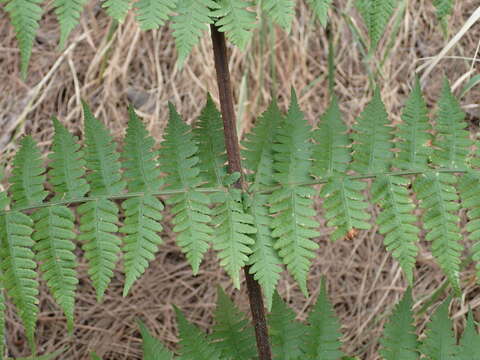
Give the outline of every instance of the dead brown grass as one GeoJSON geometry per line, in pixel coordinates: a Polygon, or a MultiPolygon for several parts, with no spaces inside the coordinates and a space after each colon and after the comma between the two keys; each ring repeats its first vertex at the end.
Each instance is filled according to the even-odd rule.
{"type": "MultiPolygon", "coordinates": [[[[13,30],[3,15],[0,21],[0,136],[1,162],[8,161],[17,143],[15,139],[25,133],[32,134],[46,150],[53,135],[49,118],[55,114],[77,135],[81,134],[80,98],[84,98],[118,138],[123,136],[127,115],[127,104],[133,101],[154,136],[160,141],[167,116],[166,103],[172,101],[189,122],[196,117],[204,103],[206,92],[210,91],[216,100],[217,93],[209,40],[206,36],[182,69],[175,66],[175,51],[170,30],[141,33],[130,16],[108,42],[107,36],[110,22],[93,3],[86,8],[79,28],[72,33],[69,50],[57,52],[58,26],[51,10],[44,16],[34,49],[28,81],[21,82],[18,71],[19,59],[13,30]],[[49,72],[56,64],[57,70],[49,72]]],[[[163,236],[165,241],[155,261],[127,298],[121,297],[123,278],[118,270],[103,304],[96,304],[94,292],[86,275],[86,264],[80,259],[81,280],[77,298],[76,325],[73,337],[66,336],[65,320],[42,283],[38,336],[39,350],[47,352],[64,346],[67,350],[61,359],[88,359],[89,352],[94,350],[105,359],[139,359],[141,355],[139,333],[134,319],[143,318],[158,337],[172,345],[177,341],[171,304],[175,304],[186,312],[189,318],[204,328],[210,325],[217,283],[224,287],[242,309],[248,310],[244,291],[233,291],[230,281],[217,266],[213,253],[209,253],[197,277],[192,276],[182,254],[175,245],[167,221],[163,236]]],[[[346,352],[367,360],[378,359],[377,342],[385,318],[406,287],[406,282],[398,266],[386,252],[374,229],[360,233],[355,239],[329,243],[327,229],[319,241],[321,246],[310,276],[311,298],[305,299],[288,276],[282,278],[279,291],[292,305],[302,320],[317,294],[320,277],[326,275],[330,297],[341,320],[346,352]]],[[[311,23],[310,12],[302,5],[297,8],[297,16],[290,35],[275,30],[274,51],[277,81],[273,80],[268,70],[271,53],[269,47],[260,48],[258,36],[247,51],[232,49],[230,62],[234,84],[239,84],[244,76],[248,80],[246,109],[242,124],[242,131],[249,130],[256,114],[263,110],[270,99],[272,88],[276,86],[280,105],[285,109],[291,86],[298,90],[300,104],[311,124],[316,123],[327,103],[326,60],[328,46],[324,31],[311,23]]],[[[394,38],[392,50],[381,71],[382,96],[393,121],[397,121],[417,67],[428,57],[436,55],[446,43],[436,22],[430,0],[410,1],[399,32],[394,38]]],[[[367,72],[373,65],[363,61],[356,41],[346,23],[345,17],[360,25],[359,18],[351,7],[352,1],[338,0],[331,19],[336,49],[337,89],[347,122],[352,123],[369,99],[367,72]]],[[[419,308],[430,293],[441,286],[444,279],[425,245],[422,241],[417,268],[414,294],[419,308]]],[[[460,59],[443,59],[431,74],[425,90],[428,103],[431,107],[439,93],[441,79],[445,74],[453,82],[470,69],[471,61],[460,59]]],[[[462,328],[461,316],[470,304],[479,320],[480,290],[475,283],[473,268],[469,267],[463,274],[464,294],[452,308],[456,329],[462,328]]],[[[10,306],[7,315],[8,341],[11,357],[28,355],[21,327],[10,306]]],[[[468,58],[473,56],[480,37],[480,28],[477,23],[449,54],[468,58]]],[[[478,0],[459,0],[449,26],[453,32],[461,26],[478,5],[478,0]]],[[[462,99],[474,132],[478,131],[480,95],[477,88],[462,99]]],[[[380,47],[384,48],[391,35],[388,31],[380,47]]]]}

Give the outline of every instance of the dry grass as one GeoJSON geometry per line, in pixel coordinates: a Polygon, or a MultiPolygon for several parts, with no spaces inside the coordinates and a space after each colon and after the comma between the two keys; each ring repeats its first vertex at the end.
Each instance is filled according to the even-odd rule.
{"type": "MultiPolygon", "coordinates": [[[[175,51],[170,30],[141,33],[130,16],[119,28],[112,39],[108,40],[109,21],[92,2],[83,15],[81,25],[71,36],[71,47],[64,53],[57,51],[58,27],[51,10],[44,16],[34,49],[28,81],[24,83],[19,78],[19,56],[12,28],[3,16],[0,21],[0,162],[7,162],[17,145],[16,138],[26,133],[32,134],[46,150],[53,135],[49,117],[56,115],[77,135],[81,134],[80,98],[84,98],[118,138],[123,136],[127,115],[127,104],[132,101],[147,123],[152,134],[160,141],[167,114],[165,105],[171,100],[188,121],[195,119],[204,103],[207,90],[217,97],[213,64],[208,36],[195,49],[183,69],[176,68],[175,51]],[[48,72],[56,65],[56,71],[48,72]]],[[[82,259],[79,269],[81,277],[76,314],[77,323],[73,337],[67,337],[65,321],[42,283],[38,337],[39,351],[51,351],[63,346],[68,349],[62,359],[88,359],[88,353],[94,350],[105,359],[137,359],[141,356],[139,335],[134,318],[143,318],[158,337],[172,345],[177,341],[171,304],[175,304],[185,311],[191,319],[204,328],[210,326],[215,300],[216,284],[220,283],[246,312],[247,308],[245,292],[233,291],[229,280],[217,266],[213,253],[209,253],[197,277],[192,276],[183,256],[173,242],[171,229],[166,221],[164,235],[165,243],[161,248],[155,261],[127,298],[121,297],[123,278],[118,270],[103,304],[97,304],[82,259]]],[[[377,342],[386,315],[404,291],[406,282],[396,262],[386,252],[374,228],[367,232],[361,232],[355,239],[329,243],[327,230],[319,240],[320,248],[310,275],[311,298],[305,299],[288,276],[281,278],[280,292],[298,312],[299,320],[304,318],[317,293],[320,276],[327,276],[330,297],[342,322],[346,352],[369,360],[378,359],[377,342]]],[[[291,86],[298,90],[300,104],[312,124],[316,123],[327,103],[327,40],[323,30],[312,24],[309,10],[299,5],[291,35],[275,30],[274,55],[267,43],[262,49],[258,35],[248,51],[232,50],[230,62],[234,84],[247,80],[245,110],[241,123],[243,132],[250,128],[256,114],[262,111],[270,99],[272,89],[276,87],[280,105],[285,108],[291,86]],[[268,65],[273,54],[275,58],[276,81],[271,76],[268,65]]],[[[398,33],[393,39],[391,52],[381,69],[380,84],[384,101],[393,121],[397,121],[417,67],[440,52],[447,42],[436,22],[430,0],[410,1],[398,33]]],[[[361,24],[349,0],[339,0],[332,18],[338,75],[336,87],[347,122],[351,124],[369,100],[367,70],[374,69],[378,62],[365,62],[354,37],[345,20],[361,24]]],[[[430,73],[425,91],[429,107],[435,103],[444,74],[453,82],[471,69],[472,61],[480,36],[480,27],[477,23],[458,41],[449,54],[462,58],[444,58],[430,73]]],[[[418,261],[414,294],[420,308],[425,297],[440,286],[444,280],[426,245],[422,241],[418,261]]],[[[475,285],[473,268],[469,267],[463,274],[464,294],[451,311],[459,318],[470,304],[479,320],[479,287],[475,285]]],[[[10,306],[7,313],[8,342],[12,356],[28,355],[21,327],[10,306]]],[[[459,0],[449,26],[453,33],[462,26],[478,5],[478,0],[459,0]]],[[[471,122],[472,133],[478,131],[480,97],[477,87],[461,100],[471,122]]],[[[379,53],[385,50],[391,34],[387,32],[379,53]]],[[[462,321],[458,318],[455,328],[462,329],[462,321]]]]}

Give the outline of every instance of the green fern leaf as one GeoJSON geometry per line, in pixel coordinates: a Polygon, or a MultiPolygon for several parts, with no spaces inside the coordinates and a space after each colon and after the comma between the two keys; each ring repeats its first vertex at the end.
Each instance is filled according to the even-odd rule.
{"type": "MultiPolygon", "coordinates": [[[[0,339],[2,339],[2,341],[0,341],[0,360],[3,359],[3,355],[5,352],[5,343],[3,339],[5,338],[5,311],[6,309],[4,291],[4,284],[3,286],[4,281],[2,273],[0,271],[0,339]]],[[[1,242],[0,245],[1,247],[1,242]]]]}
{"type": "Polygon", "coordinates": [[[420,347],[421,352],[425,357],[426,359],[433,360],[452,360],[457,359],[456,355],[458,350],[455,344],[456,342],[454,334],[452,330],[452,321],[448,318],[449,298],[440,305],[431,318],[431,319],[426,328],[426,337],[420,347]]]}
{"type": "Polygon", "coordinates": [[[196,190],[201,185],[202,181],[200,176],[199,159],[197,155],[198,149],[194,141],[190,126],[185,123],[170,103],[170,117],[160,155],[161,170],[167,174],[166,179],[167,189],[183,189],[182,193],[174,195],[167,199],[167,203],[173,205],[172,212],[174,216],[173,222],[175,226],[173,230],[180,233],[177,237],[177,243],[186,254],[187,259],[192,267],[194,274],[198,272],[204,254],[208,249],[212,231],[208,224],[211,220],[209,207],[210,199],[207,195],[196,190]]]}
{"type": "Polygon", "coordinates": [[[341,336],[340,329],[340,325],[337,319],[332,305],[328,299],[326,292],[325,282],[322,278],[319,294],[316,303],[310,312],[307,320],[309,325],[306,330],[304,348],[305,359],[337,360],[344,355],[342,351],[340,351],[341,343],[339,340],[341,336]]]}
{"type": "Polygon", "coordinates": [[[374,201],[381,204],[383,208],[376,220],[379,227],[379,232],[385,236],[384,241],[386,248],[400,264],[405,273],[409,284],[413,285],[413,270],[418,250],[416,243],[419,240],[418,235],[420,231],[416,225],[417,217],[411,214],[415,207],[410,198],[407,187],[410,183],[410,180],[397,176],[378,176],[372,186],[372,196],[374,201]]]}
{"type": "Polygon", "coordinates": [[[142,30],[147,30],[156,29],[162,26],[169,17],[170,13],[174,11],[177,5],[177,0],[140,0],[134,4],[137,11],[137,20],[142,30]]]}
{"type": "Polygon", "coordinates": [[[31,136],[26,136],[21,141],[21,145],[13,161],[14,168],[10,180],[11,185],[10,190],[14,204],[16,209],[40,204],[48,194],[44,189],[43,184],[45,180],[44,170],[40,153],[35,142],[31,136]]]}
{"type": "Polygon", "coordinates": [[[72,240],[75,238],[74,225],[75,218],[71,210],[64,206],[49,206],[35,212],[32,217],[35,223],[35,231],[32,239],[36,241],[35,249],[36,251],[36,259],[39,264],[45,280],[56,301],[62,309],[66,316],[69,330],[73,332],[75,293],[76,286],[78,283],[77,274],[75,270],[75,256],[74,252],[75,246],[72,240]]]}
{"type": "Polygon", "coordinates": [[[396,306],[393,312],[385,326],[381,340],[380,338],[381,348],[380,353],[385,360],[415,360],[419,358],[419,355],[417,350],[418,342],[415,332],[414,321],[412,311],[413,302],[412,298],[411,289],[409,288],[404,295],[401,301],[396,306]]]}
{"type": "Polygon", "coordinates": [[[274,178],[283,188],[275,190],[270,197],[271,208],[270,212],[276,215],[272,223],[272,236],[276,238],[274,247],[279,253],[288,270],[299,284],[302,291],[305,295],[308,293],[306,281],[311,259],[315,257],[314,250],[318,249],[318,244],[310,239],[319,236],[318,231],[314,230],[319,225],[312,217],[317,214],[313,209],[313,197],[315,193],[314,189],[300,184],[311,180],[310,173],[311,165],[312,145],[310,141],[310,127],[304,118],[303,114],[299,108],[295,92],[292,89],[292,95],[290,107],[284,122],[278,132],[274,147],[274,167],[275,171],[274,178]]]}
{"type": "Polygon", "coordinates": [[[214,315],[215,324],[213,328],[213,332],[210,337],[221,354],[222,359],[241,360],[249,360],[255,358],[256,352],[256,342],[254,332],[249,320],[246,318],[245,314],[239,311],[221,288],[218,288],[217,306],[214,315]]]}
{"type": "Polygon", "coordinates": [[[319,128],[314,131],[314,138],[317,144],[314,146],[313,157],[315,161],[311,172],[316,176],[323,178],[327,177],[336,173],[346,173],[348,166],[351,159],[350,152],[348,148],[350,141],[347,134],[347,128],[342,119],[338,103],[337,97],[333,96],[329,107],[323,115],[320,120],[319,128]]]}
{"type": "Polygon", "coordinates": [[[454,6],[454,0],[434,0],[433,3],[436,8],[436,13],[437,19],[441,22],[445,22],[450,15],[452,14],[454,6]]]}
{"type": "Polygon", "coordinates": [[[84,156],[84,152],[79,150],[81,145],[77,144],[78,138],[71,135],[57,119],[53,117],[53,122],[55,130],[55,134],[53,139],[52,152],[49,156],[50,161],[49,165],[51,169],[48,173],[50,183],[53,185],[53,189],[55,193],[54,200],[67,199],[75,199],[82,198],[89,190],[89,186],[84,178],[85,172],[84,168],[85,164],[84,156]]]}
{"type": "Polygon", "coordinates": [[[76,26],[79,22],[80,17],[87,0],[55,0],[53,4],[57,16],[60,24],[60,40],[59,47],[63,48],[68,37],[71,32],[76,26]]]}
{"type": "Polygon", "coordinates": [[[332,0],[307,0],[307,2],[316,16],[324,28],[327,24],[328,20],[328,10],[332,3],[332,0]]]}
{"type": "Polygon", "coordinates": [[[158,339],[151,335],[145,324],[141,321],[137,321],[139,326],[142,339],[143,359],[148,360],[173,360],[173,354],[165,348],[161,342],[158,339]]]}
{"type": "Polygon", "coordinates": [[[290,32],[291,24],[295,14],[295,0],[263,0],[261,3],[262,8],[273,21],[274,22],[283,28],[288,32],[290,32]]]}
{"type": "MultiPolygon", "coordinates": [[[[248,210],[253,219],[253,225],[257,230],[249,261],[250,267],[250,272],[263,288],[265,297],[267,301],[267,308],[272,309],[272,298],[282,270],[280,258],[273,247],[274,242],[271,233],[271,220],[268,210],[268,196],[258,193],[254,193],[251,199],[248,210]]],[[[262,185],[268,186],[274,183],[273,155],[274,157],[273,145],[282,117],[276,103],[272,103],[259,119],[253,131],[249,134],[243,144],[245,149],[242,153],[245,159],[245,166],[254,174],[250,190],[260,189],[262,185]]]]}
{"type": "Polygon", "coordinates": [[[463,247],[459,242],[461,238],[459,226],[459,217],[455,214],[459,207],[458,202],[458,197],[454,186],[457,180],[455,175],[446,173],[428,172],[417,178],[413,185],[418,197],[421,201],[420,206],[426,210],[423,216],[424,227],[427,231],[426,240],[432,241],[432,253],[447,276],[456,291],[460,292],[459,283],[460,257],[463,247]]]}
{"type": "Polygon", "coordinates": [[[163,204],[152,194],[160,188],[163,183],[156,161],[156,152],[153,151],[154,141],[149,135],[143,124],[138,118],[134,110],[130,107],[129,112],[130,118],[125,139],[124,160],[125,176],[128,180],[128,192],[144,192],[145,196],[127,199],[122,203],[122,207],[125,211],[125,225],[119,230],[127,235],[124,239],[125,245],[123,249],[124,253],[124,265],[126,277],[124,288],[125,297],[133,283],[143,274],[149,262],[155,258],[155,253],[162,241],[158,234],[163,229],[160,223],[162,216],[163,204]]]}
{"type": "Polygon", "coordinates": [[[215,23],[221,32],[225,32],[227,37],[232,43],[240,48],[244,49],[252,37],[253,31],[252,31],[256,26],[256,14],[253,12],[248,10],[247,8],[253,5],[253,2],[248,0],[219,0],[218,3],[221,7],[214,10],[211,15],[218,18],[215,23]]]}
{"type": "Polygon", "coordinates": [[[456,360],[468,360],[475,359],[480,353],[480,337],[476,330],[475,324],[473,316],[471,309],[469,309],[468,314],[466,326],[463,333],[459,343],[459,348],[457,354],[456,360]]]}
{"type": "Polygon", "coordinates": [[[361,174],[368,174],[378,172],[384,172],[389,169],[394,154],[391,150],[392,146],[392,140],[391,127],[389,125],[388,115],[382,102],[379,88],[377,86],[373,98],[357,120],[357,124],[352,127],[356,132],[353,136],[354,143],[353,146],[353,156],[352,169],[361,174]]]}
{"type": "Polygon", "coordinates": [[[127,13],[131,6],[131,1],[129,0],[106,0],[102,3],[102,7],[106,9],[107,14],[116,20],[121,23],[123,22],[127,14],[127,13]]]}
{"type": "Polygon", "coordinates": [[[356,5],[363,18],[369,34],[372,49],[376,49],[379,41],[383,35],[386,27],[392,15],[397,4],[397,0],[357,0],[356,5]]]}
{"type": "Polygon", "coordinates": [[[359,229],[370,229],[371,225],[369,224],[370,214],[365,211],[369,206],[364,199],[363,191],[366,187],[366,183],[341,176],[332,176],[325,185],[321,188],[320,196],[324,198],[323,207],[325,210],[325,216],[328,226],[337,228],[330,236],[333,242],[340,239],[352,230],[359,229]]]}
{"type": "Polygon", "coordinates": [[[476,262],[477,278],[480,279],[480,174],[477,172],[470,172],[465,174],[460,178],[459,185],[459,190],[461,198],[461,206],[468,211],[467,214],[470,221],[466,224],[466,230],[470,233],[469,238],[475,242],[472,248],[472,259],[476,262]]]}
{"type": "Polygon", "coordinates": [[[273,298],[272,312],[268,315],[269,333],[272,344],[272,352],[276,360],[299,360],[303,354],[301,347],[303,343],[306,331],[306,326],[295,320],[295,314],[282,300],[276,291],[273,298]]]}
{"type": "Polygon", "coordinates": [[[210,344],[206,339],[205,334],[195,326],[189,323],[181,311],[175,307],[175,312],[176,312],[178,328],[180,337],[180,356],[180,360],[220,360],[221,356],[219,351],[214,344],[210,344]]]}
{"type": "Polygon", "coordinates": [[[30,346],[34,353],[35,345],[34,337],[36,320],[38,312],[38,286],[34,254],[31,249],[35,245],[31,238],[33,222],[29,216],[17,211],[10,211],[0,216],[0,271],[3,275],[3,282],[9,296],[12,300],[18,311],[19,316],[22,321],[25,328],[27,338],[30,346]]]}
{"type": "Polygon", "coordinates": [[[428,159],[433,149],[428,145],[432,139],[432,135],[428,132],[432,129],[428,118],[428,110],[424,99],[422,95],[421,87],[419,79],[417,78],[413,89],[406,103],[402,116],[403,123],[399,124],[397,135],[400,141],[397,144],[399,151],[394,163],[397,168],[405,170],[422,170],[427,168],[428,159]]]}
{"type": "Polygon", "coordinates": [[[473,143],[469,136],[469,132],[466,130],[467,124],[464,120],[466,115],[462,110],[458,101],[452,93],[448,80],[445,79],[438,107],[439,107],[437,116],[435,129],[437,133],[434,140],[433,145],[437,148],[434,152],[432,158],[433,164],[444,167],[457,168],[466,169],[466,163],[470,148],[473,143]]]}
{"type": "Polygon", "coordinates": [[[17,40],[21,55],[21,74],[23,78],[26,78],[34,40],[37,32],[42,14],[42,10],[40,6],[42,0],[2,0],[8,2],[5,7],[5,11],[8,12],[13,26],[15,30],[17,40]]]}
{"type": "Polygon", "coordinates": [[[173,35],[175,39],[178,53],[178,61],[180,65],[182,65],[194,46],[198,44],[200,38],[205,30],[208,29],[207,24],[212,24],[212,9],[218,9],[219,5],[214,0],[183,0],[178,2],[176,10],[177,15],[173,17],[172,22],[173,35]]]}

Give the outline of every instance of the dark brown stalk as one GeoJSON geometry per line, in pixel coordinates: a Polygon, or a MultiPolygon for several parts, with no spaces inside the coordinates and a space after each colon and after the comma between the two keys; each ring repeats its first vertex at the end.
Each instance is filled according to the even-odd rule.
{"type": "MultiPolygon", "coordinates": [[[[224,126],[224,133],[228,162],[228,169],[229,173],[236,172],[242,174],[242,170],[238,137],[236,127],[236,122],[233,103],[233,99],[228,62],[226,43],[224,33],[220,32],[215,25],[211,25],[211,34],[219,95],[221,110],[224,126]]],[[[267,328],[261,287],[249,272],[249,266],[245,266],[244,269],[251,311],[255,330],[259,360],[272,360],[267,328]]],[[[244,189],[243,175],[234,186],[244,189]]]]}

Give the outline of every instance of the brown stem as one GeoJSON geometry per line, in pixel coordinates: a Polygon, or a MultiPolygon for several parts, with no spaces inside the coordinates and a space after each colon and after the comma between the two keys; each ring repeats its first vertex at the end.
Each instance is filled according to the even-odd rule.
{"type": "MultiPolygon", "coordinates": [[[[236,122],[233,104],[233,100],[225,38],[224,33],[220,32],[216,26],[211,24],[211,34],[219,94],[222,115],[224,126],[224,133],[228,162],[228,170],[230,173],[235,172],[242,174],[242,170],[239,145],[236,127],[236,122]]],[[[263,302],[262,291],[258,283],[249,272],[249,266],[245,266],[244,269],[251,311],[255,330],[259,360],[272,360],[265,315],[265,308],[263,302]]],[[[244,189],[243,175],[234,186],[244,189]]]]}

